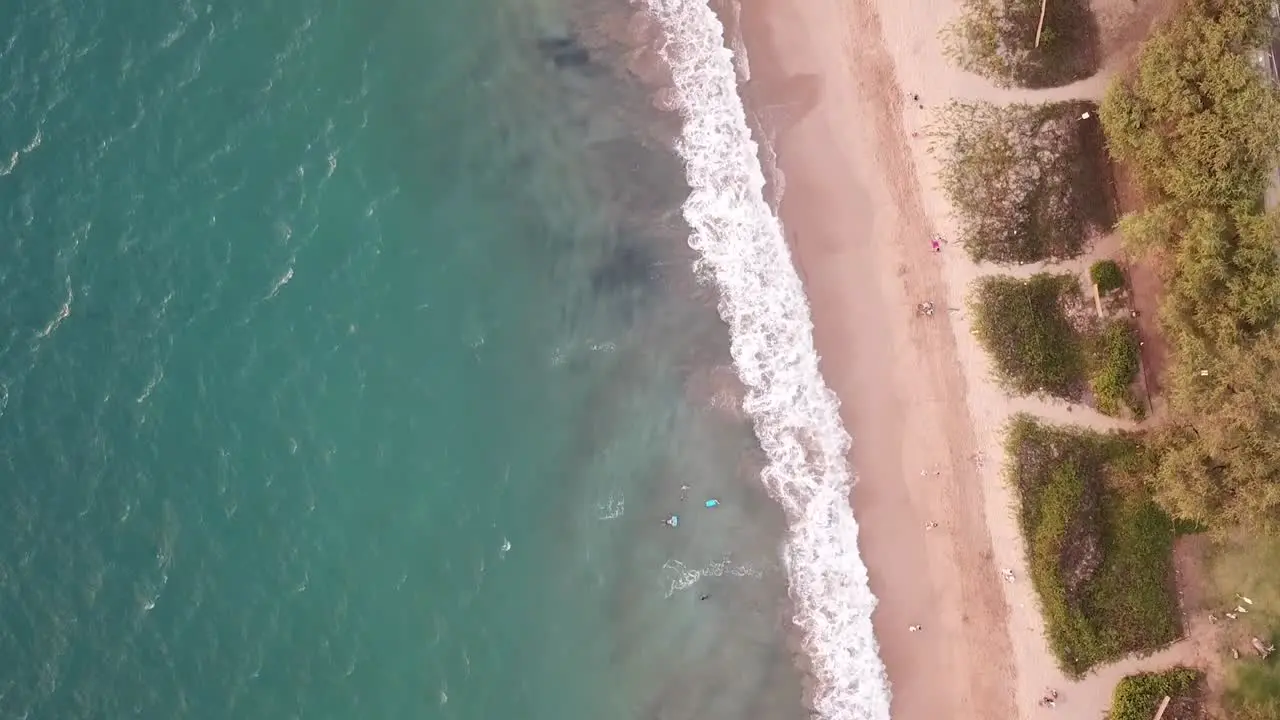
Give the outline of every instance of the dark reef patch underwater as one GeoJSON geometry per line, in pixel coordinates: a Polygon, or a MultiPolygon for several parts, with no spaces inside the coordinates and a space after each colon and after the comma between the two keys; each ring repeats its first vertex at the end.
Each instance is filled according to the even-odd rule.
{"type": "Polygon", "coordinates": [[[784,644],[785,586],[779,555],[784,518],[758,482],[758,446],[747,424],[688,390],[729,365],[727,329],[715,314],[715,293],[695,279],[678,207],[688,189],[678,160],[661,139],[673,123],[620,68],[627,49],[591,32],[631,13],[627,3],[302,0],[137,4],[58,0],[16,0],[0,33],[0,521],[7,532],[0,548],[0,716],[16,718],[524,718],[528,720],[805,718],[799,682],[784,644]],[[679,512],[678,530],[660,523],[679,512]]]}

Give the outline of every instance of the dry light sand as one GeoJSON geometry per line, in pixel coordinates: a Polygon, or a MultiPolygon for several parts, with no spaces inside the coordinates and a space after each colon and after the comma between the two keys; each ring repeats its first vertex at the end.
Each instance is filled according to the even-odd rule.
{"type": "Polygon", "coordinates": [[[945,200],[935,186],[936,161],[927,154],[921,134],[933,111],[954,97],[1002,102],[1101,98],[1109,72],[1133,52],[1162,3],[1098,0],[1107,70],[1086,82],[1048,91],[1001,90],[950,65],[937,42],[940,29],[958,13],[959,0],[759,0],[743,3],[740,28],[751,62],[746,94],[751,113],[774,148],[784,182],[780,213],[809,293],[824,376],[843,400],[843,417],[855,442],[850,459],[860,479],[851,499],[862,528],[859,541],[880,604],[874,622],[893,686],[895,720],[1101,717],[1117,679],[1130,672],[1204,660],[1209,650],[1193,636],[1149,658],[1107,666],[1078,683],[1064,679],[1048,652],[1002,472],[1001,428],[1012,414],[1023,409],[1052,420],[1108,428],[1120,425],[1083,407],[1007,397],[990,382],[989,362],[971,335],[963,300],[972,279],[997,269],[973,265],[956,246],[933,254],[928,239],[933,232],[955,237],[945,200]],[[1039,708],[1037,701],[1049,686],[1061,693],[1057,709],[1039,708]],[[940,310],[933,318],[917,317],[915,305],[932,300],[940,310]],[[1014,569],[1015,582],[1000,580],[1001,568],[1014,569]]]}

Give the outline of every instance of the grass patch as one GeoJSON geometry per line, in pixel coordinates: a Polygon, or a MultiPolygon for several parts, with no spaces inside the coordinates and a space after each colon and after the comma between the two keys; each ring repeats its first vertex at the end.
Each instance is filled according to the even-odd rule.
{"type": "Polygon", "coordinates": [[[1098,70],[1100,58],[1098,24],[1086,0],[1056,0],[1048,4],[1038,48],[1035,43],[1041,8],[1041,0],[965,0],[960,18],[942,32],[946,54],[963,69],[987,77],[998,85],[1043,88],[1063,85],[1092,76],[1098,70]]]}
{"type": "Polygon", "coordinates": [[[1106,294],[1122,288],[1125,283],[1124,275],[1118,264],[1113,260],[1105,259],[1094,262],[1090,268],[1090,276],[1093,282],[1097,286],[1099,293],[1106,294]]]}
{"type": "Polygon", "coordinates": [[[970,301],[975,317],[975,333],[992,358],[997,378],[1007,390],[1022,394],[1047,394],[1067,399],[1079,398],[1082,389],[1085,365],[1080,340],[1068,316],[1068,308],[1083,304],[1078,282],[1074,275],[1041,273],[1024,280],[1005,276],[989,276],[979,280],[970,301]]]}
{"type": "Polygon", "coordinates": [[[1274,661],[1244,663],[1235,667],[1230,690],[1227,694],[1227,703],[1231,711],[1231,720],[1280,720],[1280,669],[1274,661]]]}
{"type": "Polygon", "coordinates": [[[1136,329],[1128,320],[1112,319],[1103,324],[1101,331],[1092,340],[1091,366],[1089,382],[1094,399],[1094,405],[1099,411],[1112,416],[1120,416],[1126,409],[1136,420],[1145,417],[1145,409],[1139,396],[1132,388],[1139,371],[1139,343],[1136,329]]]}
{"type": "Polygon", "coordinates": [[[1280,575],[1273,570],[1280,567],[1280,539],[1272,537],[1254,537],[1247,534],[1238,534],[1214,545],[1211,561],[1212,596],[1208,598],[1215,606],[1232,607],[1238,604],[1237,593],[1247,596],[1255,601],[1248,616],[1238,623],[1254,634],[1263,634],[1280,630],[1280,575]]]}
{"type": "Polygon", "coordinates": [[[1175,532],[1171,519],[1150,500],[1143,479],[1153,460],[1132,437],[1044,425],[1023,414],[1012,420],[1006,440],[1009,457],[1008,479],[1016,494],[1016,514],[1026,542],[1031,579],[1041,603],[1050,647],[1065,673],[1077,677],[1096,665],[1132,652],[1151,650],[1176,639],[1181,627],[1172,585],[1172,546],[1175,532]]]}
{"type": "Polygon", "coordinates": [[[1258,720],[1280,720],[1280,666],[1275,655],[1265,661],[1260,661],[1246,645],[1248,638],[1257,636],[1271,643],[1280,638],[1280,572],[1280,537],[1256,537],[1242,532],[1215,545],[1211,565],[1212,595],[1209,599],[1215,607],[1229,608],[1240,604],[1237,593],[1253,600],[1249,613],[1240,617],[1231,627],[1236,636],[1230,639],[1247,660],[1232,665],[1227,701],[1233,719],[1258,720]]]}
{"type": "Polygon", "coordinates": [[[1144,673],[1127,676],[1120,681],[1115,689],[1109,718],[1113,720],[1151,720],[1165,696],[1171,697],[1171,701],[1163,717],[1164,720],[1196,720],[1201,717],[1200,704],[1200,687],[1201,673],[1194,669],[1179,667],[1157,673],[1144,673]]]}
{"type": "Polygon", "coordinates": [[[1082,252],[1090,236],[1108,230],[1115,223],[1109,168],[1099,122],[1079,120],[1083,112],[1096,112],[1095,106],[1080,101],[1037,105],[952,102],[947,106],[931,129],[933,151],[941,160],[940,183],[959,215],[961,240],[973,260],[1015,264],[1075,257],[1082,252]]]}

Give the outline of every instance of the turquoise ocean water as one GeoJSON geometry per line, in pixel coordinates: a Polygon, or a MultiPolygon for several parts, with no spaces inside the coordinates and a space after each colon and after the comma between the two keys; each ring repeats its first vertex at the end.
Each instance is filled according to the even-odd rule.
{"type": "Polygon", "coordinates": [[[220,0],[180,3],[14,0],[0,25],[0,658],[0,718],[420,718],[566,720],[802,718],[801,688],[787,643],[781,512],[761,489],[759,446],[731,399],[737,393],[714,289],[696,280],[679,207],[688,191],[679,161],[666,148],[674,125],[620,69],[628,48],[600,30],[626,21],[627,3],[511,0],[220,0]]]}

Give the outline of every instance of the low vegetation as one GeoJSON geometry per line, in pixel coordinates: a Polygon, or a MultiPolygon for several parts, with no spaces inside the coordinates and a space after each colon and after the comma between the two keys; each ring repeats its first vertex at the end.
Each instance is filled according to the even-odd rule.
{"type": "Polygon", "coordinates": [[[1138,674],[1125,677],[1117,685],[1113,697],[1109,720],[1152,720],[1164,697],[1172,698],[1161,720],[1198,720],[1202,717],[1200,696],[1201,673],[1194,669],[1178,667],[1163,672],[1138,674]]]}
{"type": "Polygon", "coordinates": [[[1151,650],[1173,641],[1181,630],[1172,584],[1172,545],[1175,533],[1171,519],[1151,500],[1143,480],[1153,460],[1136,439],[1116,434],[1098,434],[1081,429],[1047,426],[1023,414],[1012,420],[1007,437],[1008,479],[1016,495],[1016,514],[1026,542],[1031,579],[1041,602],[1049,644],[1065,673],[1077,677],[1093,666],[1135,651],[1151,650]]]}
{"type": "Polygon", "coordinates": [[[942,159],[941,184],[959,217],[961,240],[973,260],[1015,264],[1074,257],[1081,253],[1090,237],[1111,227],[1114,219],[1109,171],[1098,122],[1079,118],[1096,108],[1083,102],[1000,106],[987,103],[954,102],[945,108],[932,131],[932,149],[942,159]]]}
{"type": "Polygon", "coordinates": [[[1063,85],[1092,76],[1099,67],[1099,47],[1097,22],[1086,0],[1056,0],[1047,4],[1038,47],[1036,43],[1037,29],[1040,25],[1041,0],[965,0],[960,18],[943,32],[943,41],[948,55],[963,69],[987,77],[998,85],[1043,88],[1063,85]]]}
{"type": "Polygon", "coordinates": [[[1140,52],[1136,71],[1111,87],[1100,111],[1111,153],[1131,168],[1148,195],[1148,207],[1120,222],[1127,243],[1162,255],[1166,286],[1160,321],[1171,352],[1165,375],[1170,419],[1159,438],[1161,461],[1153,482],[1158,498],[1175,516],[1200,522],[1218,537],[1240,529],[1253,534],[1280,534],[1280,329],[1280,267],[1276,252],[1280,222],[1261,208],[1268,176],[1280,160],[1280,96],[1249,55],[1264,39],[1271,0],[1187,0],[1179,14],[1151,37],[1140,52]]]}
{"type": "Polygon", "coordinates": [[[1099,411],[1112,416],[1120,416],[1127,412],[1136,419],[1145,418],[1145,409],[1139,396],[1133,389],[1139,370],[1139,343],[1136,329],[1128,320],[1112,319],[1103,324],[1101,330],[1092,341],[1093,348],[1089,384],[1094,397],[1094,405],[1099,411]]]}
{"type": "Polygon", "coordinates": [[[1047,394],[1066,399],[1078,399],[1084,386],[1085,360],[1079,336],[1068,315],[1084,304],[1077,279],[1074,275],[1041,273],[1024,280],[1005,276],[987,276],[978,281],[971,299],[976,336],[992,358],[996,376],[1006,390],[1021,394],[1047,394]]]}

